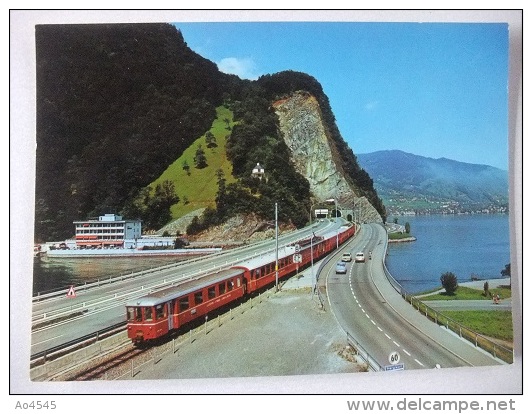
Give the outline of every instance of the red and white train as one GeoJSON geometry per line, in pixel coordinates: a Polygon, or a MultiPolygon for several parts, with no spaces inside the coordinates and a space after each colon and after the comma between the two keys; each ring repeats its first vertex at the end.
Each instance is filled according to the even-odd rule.
{"type": "MultiPolygon", "coordinates": [[[[276,279],[275,252],[270,252],[261,256],[242,262],[227,269],[208,275],[196,280],[189,281],[131,300],[126,303],[128,337],[135,343],[146,343],[164,336],[186,324],[206,315],[210,312],[273,284],[276,279]]],[[[296,273],[300,269],[325,256],[349,239],[355,232],[355,226],[349,224],[341,227],[338,231],[330,232],[322,236],[315,236],[298,242],[300,259],[299,263],[294,261],[295,245],[291,245],[278,249],[278,280],[296,273]]]]}

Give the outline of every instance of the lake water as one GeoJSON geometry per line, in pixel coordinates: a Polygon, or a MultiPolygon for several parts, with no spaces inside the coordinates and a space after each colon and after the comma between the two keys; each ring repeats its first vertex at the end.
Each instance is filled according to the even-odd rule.
{"type": "MultiPolygon", "coordinates": [[[[400,224],[410,223],[412,233],[418,241],[407,243],[390,243],[386,263],[389,270],[394,277],[408,292],[415,293],[442,286],[439,279],[442,273],[453,272],[460,281],[470,281],[472,273],[483,279],[501,278],[500,272],[510,260],[509,229],[509,217],[505,215],[436,215],[432,216],[411,216],[398,218],[400,224]]],[[[91,282],[97,280],[176,262],[183,259],[172,256],[152,258],[98,258],[52,259],[35,260],[34,266],[33,294],[91,282]]]]}
{"type": "Polygon", "coordinates": [[[441,286],[440,277],[443,273],[450,272],[455,274],[459,282],[470,281],[472,275],[482,279],[492,279],[501,278],[501,272],[510,261],[509,215],[453,215],[407,216],[398,218],[399,224],[410,223],[412,235],[416,237],[418,241],[407,243],[390,243],[386,263],[389,271],[400,284],[410,293],[417,293],[441,286]]]}
{"type": "Polygon", "coordinates": [[[63,288],[67,288],[71,285],[78,285],[125,274],[178,262],[182,260],[190,259],[190,256],[184,258],[176,256],[167,256],[165,257],[127,257],[121,258],[117,257],[107,258],[52,258],[34,259],[33,295],[63,288]]]}

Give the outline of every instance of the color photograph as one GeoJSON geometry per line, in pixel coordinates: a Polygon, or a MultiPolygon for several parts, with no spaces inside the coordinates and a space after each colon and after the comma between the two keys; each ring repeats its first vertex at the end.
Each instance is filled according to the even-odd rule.
{"type": "MultiPolygon", "coordinates": [[[[10,169],[24,171],[10,198],[26,200],[20,211],[10,209],[11,237],[24,233],[24,252],[13,252],[10,275],[11,312],[22,302],[23,318],[11,319],[11,349],[23,346],[22,355],[11,355],[12,394],[313,394],[393,394],[393,408],[412,407],[398,397],[410,394],[522,394],[522,182],[521,143],[522,10],[453,11],[287,11],[282,15],[253,11],[101,11],[12,11],[12,87],[11,113],[22,109],[12,122],[11,155],[29,154],[10,169]],[[15,37],[17,29],[29,29],[29,39],[15,37]]],[[[359,410],[357,401],[348,401],[348,410],[359,410]]]]}

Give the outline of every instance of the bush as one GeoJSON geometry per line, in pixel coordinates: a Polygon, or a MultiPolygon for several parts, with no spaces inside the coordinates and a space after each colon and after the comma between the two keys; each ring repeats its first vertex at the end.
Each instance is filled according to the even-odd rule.
{"type": "Polygon", "coordinates": [[[454,293],[458,287],[457,277],[451,272],[447,272],[443,274],[442,274],[440,278],[441,283],[446,292],[446,294],[454,294],[454,293]]]}

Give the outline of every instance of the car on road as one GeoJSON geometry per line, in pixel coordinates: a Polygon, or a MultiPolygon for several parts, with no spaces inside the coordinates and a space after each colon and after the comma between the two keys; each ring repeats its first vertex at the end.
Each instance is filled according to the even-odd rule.
{"type": "Polygon", "coordinates": [[[336,274],[346,274],[347,272],[347,266],[345,262],[344,262],[341,261],[336,264],[336,274]]]}
{"type": "Polygon", "coordinates": [[[364,263],[365,261],[365,256],[363,252],[357,252],[355,256],[355,263],[364,263]]]}
{"type": "Polygon", "coordinates": [[[347,253],[343,253],[342,258],[342,262],[350,262],[352,261],[352,257],[351,253],[349,253],[345,252],[347,253]]]}

